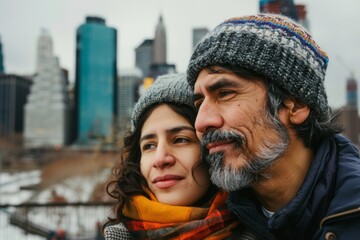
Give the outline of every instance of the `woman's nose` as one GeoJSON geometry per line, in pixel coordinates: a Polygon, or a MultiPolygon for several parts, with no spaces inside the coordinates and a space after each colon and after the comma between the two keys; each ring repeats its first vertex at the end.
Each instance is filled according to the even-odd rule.
{"type": "Polygon", "coordinates": [[[161,168],[168,167],[174,165],[176,160],[172,153],[171,148],[172,147],[167,144],[159,144],[156,150],[156,152],[154,162],[154,167],[161,168]]]}

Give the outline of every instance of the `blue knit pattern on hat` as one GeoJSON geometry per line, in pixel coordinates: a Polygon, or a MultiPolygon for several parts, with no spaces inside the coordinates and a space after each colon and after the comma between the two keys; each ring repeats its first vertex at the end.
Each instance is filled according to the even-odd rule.
{"type": "Polygon", "coordinates": [[[328,62],[328,56],[316,43],[306,29],[289,18],[275,14],[261,14],[257,15],[234,18],[227,20],[208,33],[197,46],[194,51],[190,60],[187,72],[187,78],[190,85],[193,88],[200,71],[205,68],[217,65],[222,66],[226,65],[236,67],[249,69],[261,74],[268,80],[273,82],[282,89],[286,90],[296,98],[309,105],[314,110],[321,114],[330,115],[330,109],[328,105],[324,84],[325,75],[328,62]]]}
{"type": "Polygon", "coordinates": [[[193,92],[186,80],[186,73],[180,73],[178,74],[169,74],[158,77],[150,88],[146,90],[144,94],[140,98],[136,104],[133,111],[132,116],[132,124],[136,127],[137,123],[147,109],[151,107],[156,104],[163,103],[171,103],[179,105],[183,104],[188,106],[194,109],[193,98],[193,92]]]}

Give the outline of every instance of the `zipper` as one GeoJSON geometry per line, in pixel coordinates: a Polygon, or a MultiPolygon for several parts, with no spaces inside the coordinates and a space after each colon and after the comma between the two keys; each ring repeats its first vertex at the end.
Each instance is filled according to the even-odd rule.
{"type": "Polygon", "coordinates": [[[347,216],[358,212],[359,214],[360,212],[360,207],[350,210],[345,211],[328,216],[322,219],[321,223],[320,224],[320,228],[322,228],[325,222],[341,217],[347,216]]]}

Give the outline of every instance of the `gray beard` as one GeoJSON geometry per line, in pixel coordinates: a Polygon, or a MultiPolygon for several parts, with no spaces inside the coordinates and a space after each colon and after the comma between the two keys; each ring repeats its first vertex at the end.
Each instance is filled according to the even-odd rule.
{"type": "Polygon", "coordinates": [[[249,154],[244,148],[246,140],[245,137],[238,134],[232,131],[223,131],[217,130],[204,134],[201,143],[204,155],[206,160],[210,165],[210,169],[211,181],[220,188],[228,192],[235,191],[247,187],[251,187],[261,179],[269,178],[270,177],[263,172],[268,168],[280,157],[284,154],[288,147],[289,143],[289,135],[285,127],[280,123],[273,122],[269,124],[272,129],[277,130],[278,136],[278,141],[270,141],[264,140],[261,145],[257,154],[249,154]],[[238,152],[246,157],[246,163],[242,168],[238,169],[235,164],[228,163],[226,166],[224,163],[225,152],[221,152],[209,155],[207,149],[204,147],[210,142],[217,142],[215,141],[227,140],[234,141],[232,151],[238,152]]]}

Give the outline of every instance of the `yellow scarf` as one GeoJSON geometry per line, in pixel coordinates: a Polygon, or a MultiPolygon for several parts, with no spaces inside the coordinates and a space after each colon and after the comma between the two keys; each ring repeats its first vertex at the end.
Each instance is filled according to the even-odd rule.
{"type": "Polygon", "coordinates": [[[239,224],[236,218],[226,207],[226,200],[227,194],[224,192],[217,192],[215,196],[203,207],[174,206],[160,203],[156,200],[154,195],[150,193],[150,199],[139,195],[133,197],[131,201],[126,204],[123,212],[125,217],[124,223],[130,232],[133,238],[138,239],[224,239],[230,236],[232,232],[239,224]]]}

